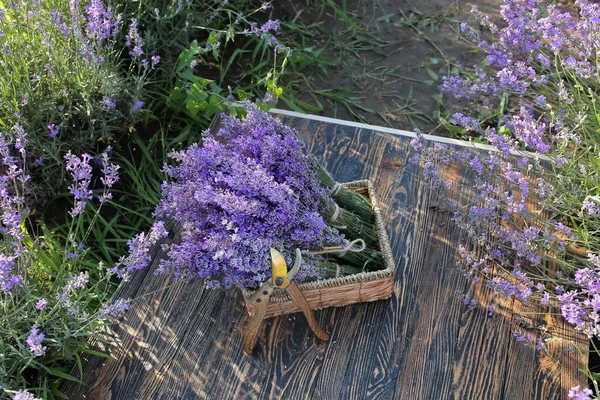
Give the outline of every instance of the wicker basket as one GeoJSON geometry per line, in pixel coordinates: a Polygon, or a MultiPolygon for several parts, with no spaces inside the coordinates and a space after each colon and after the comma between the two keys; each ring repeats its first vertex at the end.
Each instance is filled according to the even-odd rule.
{"type": "MultiPolygon", "coordinates": [[[[389,298],[394,290],[395,266],[389,241],[374,192],[373,184],[367,179],[353,182],[343,183],[342,185],[357,192],[368,196],[375,212],[379,246],[383,257],[384,269],[376,271],[355,274],[338,278],[334,278],[297,284],[313,310],[334,306],[341,306],[363,302],[369,302],[389,298]]],[[[285,290],[275,289],[268,305],[265,318],[297,312],[301,312],[300,308],[292,301],[285,290]]],[[[248,300],[256,291],[242,290],[247,305],[248,300]]]]}

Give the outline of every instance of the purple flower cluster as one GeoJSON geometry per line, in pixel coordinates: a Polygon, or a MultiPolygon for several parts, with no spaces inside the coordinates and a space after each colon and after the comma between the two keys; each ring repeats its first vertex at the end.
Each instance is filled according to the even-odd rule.
{"type": "Polygon", "coordinates": [[[86,33],[88,38],[96,40],[100,42],[108,38],[112,35],[114,35],[118,27],[118,23],[111,11],[106,9],[102,0],[90,0],[89,4],[86,7],[86,14],[87,20],[86,33]]]}
{"type": "MultiPolygon", "coordinates": [[[[574,280],[578,287],[574,289],[558,294],[562,316],[578,330],[586,334],[591,337],[600,335],[600,267],[596,266],[595,268],[586,268],[576,271],[574,280]]],[[[590,254],[589,258],[592,263],[597,264],[598,256],[590,254]]]]}
{"type": "Polygon", "coordinates": [[[144,54],[143,47],[143,41],[138,30],[138,22],[136,19],[132,19],[129,27],[129,31],[126,37],[126,45],[131,48],[129,54],[135,57],[140,57],[144,54]]]}
{"type": "MultiPolygon", "coordinates": [[[[591,88],[598,87],[598,62],[600,51],[600,5],[584,0],[575,1],[578,12],[537,0],[504,0],[502,8],[503,23],[497,25],[478,11],[474,10],[479,23],[491,32],[492,43],[482,40],[464,23],[461,31],[477,42],[487,55],[487,66],[471,70],[470,74],[445,78],[440,89],[470,111],[468,115],[455,113],[448,120],[483,139],[496,148],[492,151],[461,151],[433,149],[418,138],[412,142],[417,155],[410,159],[420,163],[432,186],[440,195],[443,204],[452,210],[455,221],[465,230],[470,241],[459,250],[459,264],[465,274],[475,281],[482,281],[498,295],[506,296],[526,304],[536,302],[553,311],[558,308],[566,321],[591,338],[600,338],[600,257],[589,250],[598,248],[600,201],[597,180],[598,119],[595,111],[599,95],[591,88]],[[468,204],[454,204],[444,200],[448,187],[444,174],[448,167],[458,168],[475,177],[468,204]],[[589,251],[588,259],[579,256],[582,246],[589,251]],[[558,271],[548,267],[548,263],[559,267],[558,271]]],[[[514,330],[516,340],[539,350],[547,350],[546,340],[531,333],[514,330]]],[[[577,386],[569,390],[569,399],[591,399],[593,394],[590,389],[577,386]]],[[[546,332],[547,327],[533,325],[528,328],[546,332]]]]}
{"type": "Polygon", "coordinates": [[[102,169],[102,173],[103,175],[100,179],[104,187],[104,192],[99,198],[100,203],[103,203],[108,200],[112,199],[112,193],[108,191],[119,179],[118,170],[121,168],[118,165],[110,163],[108,153],[110,151],[110,147],[107,151],[103,152],[101,157],[102,169]]]}
{"type": "Polygon", "coordinates": [[[37,398],[31,393],[27,390],[18,390],[20,391],[16,392],[12,400],[42,400],[39,398],[37,398]]]}
{"type": "Polygon", "coordinates": [[[25,235],[21,227],[22,222],[27,214],[24,196],[26,185],[30,178],[23,169],[23,163],[27,156],[26,147],[28,141],[24,129],[18,125],[14,127],[14,134],[0,132],[0,232],[3,236],[8,253],[0,254],[0,291],[7,294],[16,286],[22,286],[22,279],[15,271],[17,258],[25,249],[23,242],[25,235]]]}
{"type": "Polygon", "coordinates": [[[48,303],[46,299],[44,298],[43,298],[36,302],[35,308],[39,310],[43,310],[47,305],[48,303]]]}
{"type": "Polygon", "coordinates": [[[150,249],[161,239],[166,238],[168,234],[163,221],[156,221],[147,235],[143,232],[137,235],[132,239],[128,241],[129,251],[128,256],[122,256],[119,261],[111,271],[119,277],[128,280],[134,271],[147,267],[151,260],[150,249]]]}
{"type": "Polygon", "coordinates": [[[89,275],[87,271],[86,271],[72,277],[63,288],[63,293],[74,293],[78,290],[86,286],[89,281],[89,275]]]}
{"type": "Polygon", "coordinates": [[[589,388],[585,387],[586,388],[581,388],[580,385],[576,385],[576,386],[570,389],[568,393],[568,398],[574,400],[592,400],[593,391],[589,388]]]}
{"type": "Polygon", "coordinates": [[[160,218],[173,218],[183,226],[181,243],[172,245],[168,260],[162,260],[159,272],[173,271],[177,277],[189,279],[197,277],[206,278],[208,286],[226,286],[255,287],[268,278],[270,268],[268,248],[280,249],[290,262],[295,248],[308,249],[322,248],[325,243],[339,244],[342,239],[334,228],[328,227],[319,211],[327,192],[320,187],[311,159],[307,156],[300,140],[276,119],[249,105],[244,121],[227,116],[219,133],[220,141],[207,134],[202,146],[194,145],[184,151],[171,154],[177,165],[164,168],[172,181],[163,185],[163,200],[156,210],[160,218]]]}
{"type": "MultiPolygon", "coordinates": [[[[73,155],[70,151],[65,155],[66,163],[66,169],[71,175],[73,182],[68,188],[73,195],[75,200],[75,207],[70,211],[70,215],[74,217],[80,214],[84,211],[88,201],[93,198],[93,192],[90,187],[93,169],[92,164],[93,157],[85,153],[80,157],[73,155]]],[[[103,194],[99,196],[99,200],[102,204],[107,200],[112,198],[112,194],[108,190],[119,180],[118,171],[120,167],[109,162],[108,156],[108,152],[104,152],[101,157],[102,171],[103,176],[100,179],[105,188],[103,194]]]]}
{"type": "Polygon", "coordinates": [[[248,103],[246,107],[246,118],[242,120],[234,117],[223,116],[222,127],[216,135],[228,141],[228,146],[235,149],[236,153],[257,161],[277,183],[287,184],[300,198],[300,202],[310,209],[322,212],[332,202],[327,189],[322,186],[314,171],[317,167],[315,159],[308,155],[308,150],[295,130],[283,124],[280,120],[265,112],[259,110],[255,105],[248,103]]]}
{"type": "MultiPolygon", "coordinates": [[[[540,225],[538,214],[531,212],[531,207],[545,208],[545,196],[553,191],[551,185],[541,178],[535,183],[528,175],[530,170],[540,170],[535,165],[535,160],[513,155],[514,147],[505,152],[494,151],[477,153],[469,150],[450,151],[444,146],[426,147],[421,136],[411,142],[418,155],[411,160],[422,163],[425,175],[430,178],[430,184],[443,197],[449,187],[443,176],[444,167],[452,164],[474,173],[474,201],[466,206],[447,202],[443,204],[454,211],[454,219],[469,235],[472,245],[485,249],[484,255],[480,255],[462,246],[459,252],[466,275],[478,281],[483,274],[488,285],[497,293],[527,302],[533,294],[538,292],[533,281],[526,271],[543,267],[543,252],[554,252],[558,255],[565,250],[565,240],[573,239],[573,231],[562,223],[552,220],[540,225]],[[495,263],[501,265],[505,270],[512,271],[510,276],[496,276],[489,265],[495,263]]],[[[458,116],[457,121],[464,118],[458,116]]]]}
{"type": "Polygon", "coordinates": [[[42,346],[42,342],[45,338],[45,333],[40,332],[39,328],[35,327],[31,329],[30,334],[26,340],[27,345],[28,345],[31,352],[36,356],[41,356],[45,354],[47,349],[47,346],[42,346]]]}
{"type": "Polygon", "coordinates": [[[260,26],[255,22],[250,23],[250,28],[244,29],[243,34],[247,36],[255,36],[266,41],[269,46],[273,47],[277,53],[280,49],[281,50],[288,54],[291,54],[291,49],[279,43],[277,39],[271,32],[275,32],[279,30],[280,24],[278,20],[269,20],[260,26]]]}
{"type": "Polygon", "coordinates": [[[15,285],[21,285],[21,278],[13,273],[14,259],[3,254],[0,254],[0,291],[5,293],[9,293],[15,285]]]}
{"type": "Polygon", "coordinates": [[[86,207],[87,201],[93,198],[92,191],[89,187],[92,179],[92,167],[89,162],[93,159],[89,154],[83,154],[79,157],[74,155],[69,151],[64,158],[67,160],[66,169],[71,175],[73,182],[69,187],[70,192],[73,194],[75,201],[75,207],[70,211],[70,215],[74,217],[82,213],[86,207]]]}
{"type": "Polygon", "coordinates": [[[49,137],[52,138],[56,137],[59,133],[60,127],[55,124],[50,124],[49,123],[48,128],[50,131],[49,137]]]}
{"type": "Polygon", "coordinates": [[[103,304],[98,314],[98,319],[103,320],[107,319],[110,317],[115,318],[119,316],[119,314],[123,313],[129,309],[132,299],[117,299],[111,303],[107,303],[103,304]]]}

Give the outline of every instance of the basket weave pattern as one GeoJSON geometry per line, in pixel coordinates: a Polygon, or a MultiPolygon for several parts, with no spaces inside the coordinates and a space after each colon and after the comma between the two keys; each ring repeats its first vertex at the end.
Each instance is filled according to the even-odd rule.
{"type": "MultiPolygon", "coordinates": [[[[375,213],[375,223],[377,228],[379,249],[383,257],[384,269],[377,271],[360,273],[342,277],[297,284],[313,310],[334,306],[342,306],[357,303],[375,301],[385,299],[390,297],[394,289],[395,265],[389,241],[375,195],[372,183],[368,179],[341,184],[344,186],[359,193],[368,195],[375,213]]],[[[268,304],[265,318],[297,312],[301,312],[300,308],[292,301],[285,290],[275,289],[268,304]]],[[[246,302],[256,291],[242,290],[246,302]]]]}

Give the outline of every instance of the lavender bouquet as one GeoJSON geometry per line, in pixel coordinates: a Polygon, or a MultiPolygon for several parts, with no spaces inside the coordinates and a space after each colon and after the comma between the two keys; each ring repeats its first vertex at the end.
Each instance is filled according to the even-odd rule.
{"type": "MultiPolygon", "coordinates": [[[[374,248],[377,239],[372,222],[353,210],[340,207],[331,196],[331,191],[319,180],[318,164],[294,131],[252,105],[246,105],[247,117],[243,120],[225,116],[223,126],[215,137],[206,131],[202,145],[193,145],[185,150],[169,154],[176,165],[164,167],[169,180],[163,183],[163,199],[156,209],[157,225],[172,219],[181,226],[181,241],[170,245],[167,257],[160,262],[157,272],[170,273],[181,279],[204,278],[208,287],[228,287],[256,288],[270,276],[269,247],[277,248],[291,265],[296,247],[303,251],[303,264],[296,279],[300,281],[316,280],[383,268],[381,253],[374,248]]],[[[142,250],[152,244],[147,240],[134,248],[131,256],[125,258],[117,268],[123,274],[144,265],[142,250]]],[[[361,196],[360,201],[369,207],[368,201],[361,196]]]]}

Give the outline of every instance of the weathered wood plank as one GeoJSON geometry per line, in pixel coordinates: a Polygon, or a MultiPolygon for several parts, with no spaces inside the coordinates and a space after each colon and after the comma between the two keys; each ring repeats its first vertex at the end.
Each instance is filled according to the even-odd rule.
{"type": "Polygon", "coordinates": [[[325,400],[338,398],[342,390],[345,374],[353,353],[356,339],[356,332],[358,331],[360,320],[359,316],[364,314],[366,304],[352,306],[326,310],[323,310],[328,325],[333,327],[331,338],[323,356],[323,362],[319,373],[315,380],[312,398],[325,400]]]}
{"type": "Polygon", "coordinates": [[[506,363],[501,356],[509,353],[512,340],[510,336],[510,328],[512,324],[512,301],[493,302],[494,296],[490,289],[472,283],[466,293],[476,301],[478,307],[470,312],[464,304],[458,323],[459,329],[454,356],[452,389],[450,398],[458,400],[469,399],[504,399],[504,377],[506,373],[506,363]],[[495,309],[493,313],[488,312],[487,306],[493,304],[495,309]]]}
{"type": "MultiPolygon", "coordinates": [[[[212,372],[211,359],[218,360],[224,343],[233,330],[238,321],[231,309],[239,309],[239,303],[234,301],[235,293],[222,290],[206,290],[199,300],[200,307],[194,320],[190,321],[188,333],[181,341],[171,361],[167,363],[158,371],[160,376],[169,376],[178,377],[175,382],[171,379],[161,379],[157,383],[154,375],[147,376],[141,390],[136,398],[166,398],[170,396],[174,398],[212,398],[210,388],[221,379],[212,372]]],[[[182,298],[180,302],[184,304],[190,300],[182,298]]]]}

